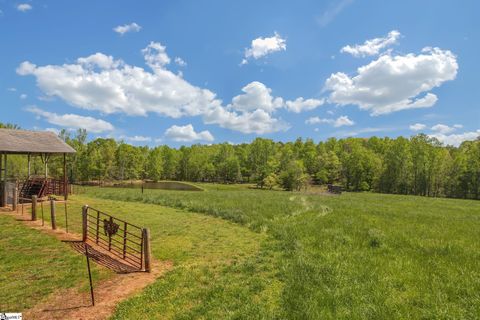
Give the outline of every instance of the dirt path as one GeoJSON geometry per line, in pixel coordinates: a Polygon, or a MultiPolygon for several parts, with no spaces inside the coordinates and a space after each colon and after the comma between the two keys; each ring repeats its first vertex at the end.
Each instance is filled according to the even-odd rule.
{"type": "MultiPolygon", "coordinates": [[[[123,300],[135,294],[140,292],[147,286],[151,284],[158,278],[173,268],[173,264],[169,261],[160,261],[152,261],[152,273],[143,272],[121,273],[114,274],[111,278],[100,283],[94,283],[95,302],[95,306],[91,305],[90,291],[80,293],[79,288],[63,289],[58,291],[53,294],[45,301],[38,304],[32,308],[23,312],[23,319],[29,320],[30,319],[80,319],[84,320],[93,319],[107,319],[113,314],[116,305],[123,300]]],[[[21,221],[28,226],[54,236],[61,241],[70,241],[77,242],[82,236],[72,233],[66,233],[63,229],[52,230],[49,225],[42,226],[40,221],[28,221],[29,215],[22,215],[2,209],[2,213],[10,215],[21,221]]]]}

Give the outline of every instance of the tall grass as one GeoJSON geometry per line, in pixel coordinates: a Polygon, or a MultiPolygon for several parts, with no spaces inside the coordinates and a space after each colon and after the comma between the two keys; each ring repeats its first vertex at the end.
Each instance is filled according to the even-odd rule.
{"type": "Polygon", "coordinates": [[[270,317],[294,319],[399,319],[476,318],[480,313],[480,243],[477,238],[480,227],[480,202],[461,200],[363,193],[329,196],[249,189],[242,187],[218,187],[206,186],[207,192],[197,193],[151,190],[141,195],[137,190],[88,188],[86,194],[102,198],[159,204],[220,217],[247,226],[256,231],[267,232],[278,244],[267,248],[277,258],[261,262],[277,271],[276,278],[284,285],[276,304],[280,310],[270,317]]]}

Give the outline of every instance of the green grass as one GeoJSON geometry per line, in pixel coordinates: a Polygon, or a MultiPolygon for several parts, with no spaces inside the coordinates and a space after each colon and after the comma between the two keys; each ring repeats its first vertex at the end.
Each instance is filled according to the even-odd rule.
{"type": "MultiPolygon", "coordinates": [[[[13,217],[0,214],[0,225],[2,230],[0,240],[0,312],[21,312],[40,302],[56,290],[63,288],[69,288],[79,286],[84,289],[88,286],[88,275],[86,271],[86,262],[84,257],[73,252],[69,246],[53,237],[32,229],[15,220],[13,217]]],[[[109,273],[95,266],[92,268],[94,280],[107,277],[109,273]]]]}
{"type": "MultiPolygon", "coordinates": [[[[274,242],[265,235],[254,232],[246,228],[228,221],[196,213],[155,205],[131,202],[115,201],[79,195],[74,195],[69,201],[69,220],[70,230],[79,233],[81,229],[81,207],[85,204],[124,219],[134,224],[151,228],[152,254],[158,260],[174,262],[173,269],[140,294],[120,304],[117,309],[114,319],[131,319],[186,318],[184,319],[201,318],[247,317],[251,319],[268,317],[279,312],[278,305],[282,285],[277,276],[278,271],[272,268],[275,264],[269,261],[275,260],[274,242]]],[[[64,229],[64,213],[63,206],[57,205],[57,224],[64,229]]],[[[45,214],[46,223],[49,224],[49,216],[45,214]]],[[[65,272],[62,268],[57,272],[65,272]]]]}
{"type": "MultiPolygon", "coordinates": [[[[125,318],[144,310],[150,319],[160,315],[170,318],[246,318],[332,319],[472,319],[480,315],[480,242],[477,237],[480,227],[480,202],[474,201],[363,193],[347,193],[340,196],[330,196],[249,189],[243,186],[227,186],[203,185],[206,191],[202,193],[158,190],[148,190],[142,195],[138,190],[87,188],[85,194],[98,198],[157,204],[223,218],[259,232],[247,235],[265,238],[257,251],[236,264],[224,263],[218,272],[212,261],[206,261],[200,274],[208,275],[205,284],[186,267],[181,267],[137,297],[121,303],[115,318],[125,318]],[[203,286],[208,286],[207,291],[202,291],[203,286]]],[[[222,250],[237,252],[237,245],[220,238],[218,243],[223,243],[222,250]]],[[[193,255],[197,248],[187,246],[182,255],[193,255]]],[[[154,254],[160,258],[166,258],[166,253],[157,248],[154,254]]]]}

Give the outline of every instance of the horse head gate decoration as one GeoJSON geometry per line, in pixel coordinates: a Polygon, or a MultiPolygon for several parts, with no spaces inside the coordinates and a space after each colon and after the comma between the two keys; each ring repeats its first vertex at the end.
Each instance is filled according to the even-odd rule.
{"type": "Polygon", "coordinates": [[[123,262],[140,271],[144,270],[150,273],[150,253],[149,230],[144,228],[139,227],[98,210],[84,205],[82,212],[83,222],[83,242],[89,242],[94,243],[103,249],[108,251],[114,256],[123,262]]]}

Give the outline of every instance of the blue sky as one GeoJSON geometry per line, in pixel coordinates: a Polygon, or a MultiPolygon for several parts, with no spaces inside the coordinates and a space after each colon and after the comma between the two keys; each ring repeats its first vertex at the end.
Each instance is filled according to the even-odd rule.
{"type": "Polygon", "coordinates": [[[34,1],[0,1],[0,30],[2,49],[0,88],[0,121],[15,123],[26,129],[49,130],[87,128],[91,137],[111,137],[142,145],[232,142],[237,143],[250,141],[258,136],[284,141],[306,136],[319,141],[329,137],[408,136],[421,132],[429,134],[448,144],[456,144],[480,135],[480,115],[478,86],[480,37],[479,1],[378,1],[340,0],[318,1],[171,1],[34,1]]]}

